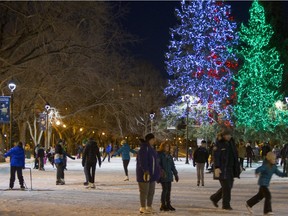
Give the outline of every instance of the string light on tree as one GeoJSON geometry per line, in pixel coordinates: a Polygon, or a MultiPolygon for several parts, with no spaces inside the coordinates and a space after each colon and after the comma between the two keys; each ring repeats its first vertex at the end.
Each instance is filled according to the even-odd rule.
{"type": "Polygon", "coordinates": [[[236,56],[232,51],[234,46],[238,44],[238,37],[236,33],[236,25],[230,13],[230,7],[222,2],[195,0],[197,1],[182,1],[180,9],[176,9],[176,15],[179,21],[175,27],[171,29],[171,39],[166,56],[167,73],[171,76],[164,94],[178,97],[180,95],[194,95],[200,98],[200,104],[206,107],[206,118],[202,120],[213,122],[211,114],[214,110],[224,120],[230,121],[231,107],[231,100],[235,99],[234,89],[233,74],[238,65],[236,56]]]}
{"type": "Polygon", "coordinates": [[[236,90],[237,94],[237,104],[235,107],[235,114],[237,118],[237,125],[255,129],[259,131],[262,130],[273,130],[274,127],[279,124],[279,120],[273,115],[275,108],[275,102],[282,99],[282,97],[279,92],[280,85],[282,80],[283,66],[280,62],[278,53],[275,48],[270,48],[269,43],[273,33],[272,27],[266,23],[264,8],[260,5],[258,1],[254,1],[249,11],[250,13],[250,18],[247,26],[241,25],[240,40],[243,44],[239,53],[244,59],[244,63],[241,69],[235,77],[238,83],[236,90]]]}

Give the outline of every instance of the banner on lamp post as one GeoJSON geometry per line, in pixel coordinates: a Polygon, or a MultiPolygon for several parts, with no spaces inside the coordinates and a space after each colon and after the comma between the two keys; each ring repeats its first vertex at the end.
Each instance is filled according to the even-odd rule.
{"type": "Polygon", "coordinates": [[[9,124],[10,122],[10,103],[11,97],[9,96],[0,96],[0,123],[9,124]]]}
{"type": "Polygon", "coordinates": [[[40,130],[45,131],[46,129],[46,122],[47,114],[45,113],[40,113],[39,119],[40,129],[40,130]]]}

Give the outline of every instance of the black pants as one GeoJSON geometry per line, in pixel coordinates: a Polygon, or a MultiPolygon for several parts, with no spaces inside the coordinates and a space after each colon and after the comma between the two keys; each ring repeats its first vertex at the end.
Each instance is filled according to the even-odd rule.
{"type": "Polygon", "coordinates": [[[88,175],[88,178],[90,183],[94,183],[95,181],[95,174],[96,166],[97,162],[96,161],[94,162],[86,162],[85,167],[86,171],[88,175]]]}
{"type": "Polygon", "coordinates": [[[239,161],[242,168],[244,168],[244,158],[239,158],[239,161]]]}
{"type": "Polygon", "coordinates": [[[248,164],[249,166],[249,163],[251,168],[252,166],[253,157],[251,156],[247,156],[247,163],[246,167],[249,167],[248,164]]]}
{"type": "Polygon", "coordinates": [[[103,163],[108,155],[108,162],[110,162],[111,155],[109,154],[111,153],[106,153],[102,161],[103,163]]]}
{"type": "Polygon", "coordinates": [[[40,169],[44,169],[44,158],[42,157],[40,157],[38,158],[39,162],[39,166],[38,164],[39,168],[40,169]]]}
{"type": "Polygon", "coordinates": [[[252,207],[259,202],[264,198],[265,198],[264,207],[264,214],[269,213],[267,212],[272,212],[271,199],[271,194],[269,190],[266,186],[260,186],[259,190],[257,194],[247,201],[248,206],[252,207]]]}
{"type": "Polygon", "coordinates": [[[123,160],[123,164],[125,175],[128,176],[128,167],[130,160],[123,160]]]}
{"type": "Polygon", "coordinates": [[[222,208],[227,209],[225,208],[230,208],[231,195],[231,191],[233,187],[233,183],[234,181],[233,177],[229,177],[229,178],[223,180],[219,180],[221,185],[221,187],[216,193],[211,196],[211,199],[217,203],[222,197],[222,208]]]}
{"type": "Polygon", "coordinates": [[[14,187],[15,178],[15,174],[17,171],[17,175],[19,182],[20,186],[23,187],[24,185],[24,179],[22,173],[22,167],[19,167],[11,166],[10,171],[10,183],[9,187],[12,188],[14,187]]]}
{"type": "Polygon", "coordinates": [[[61,181],[61,179],[64,179],[64,164],[62,163],[58,164],[56,164],[57,172],[56,176],[57,180],[57,181],[61,181]]]}
{"type": "Polygon", "coordinates": [[[162,187],[161,202],[162,204],[168,206],[166,205],[170,205],[171,193],[171,184],[172,186],[171,182],[161,182],[162,187]]]}

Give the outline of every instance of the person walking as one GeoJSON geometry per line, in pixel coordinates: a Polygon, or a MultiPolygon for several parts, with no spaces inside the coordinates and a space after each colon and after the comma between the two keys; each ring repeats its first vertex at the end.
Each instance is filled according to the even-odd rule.
{"type": "Polygon", "coordinates": [[[86,171],[88,175],[89,181],[87,189],[88,188],[95,188],[95,174],[97,162],[97,158],[98,159],[99,167],[101,167],[101,158],[98,146],[97,145],[96,141],[91,138],[90,138],[84,150],[82,158],[82,165],[86,171]]]}
{"type": "Polygon", "coordinates": [[[137,179],[140,195],[140,203],[141,207],[139,208],[140,213],[152,213],[156,211],[152,207],[155,190],[155,182],[159,180],[160,176],[160,169],[157,157],[157,153],[152,146],[155,144],[155,139],[154,134],[150,133],[145,136],[145,142],[142,142],[140,149],[137,155],[136,171],[137,179]]]}
{"type": "Polygon", "coordinates": [[[195,150],[193,158],[194,158],[193,162],[193,166],[197,168],[197,186],[200,186],[200,180],[203,187],[204,185],[204,170],[205,164],[206,162],[206,167],[208,170],[208,160],[209,154],[207,149],[206,148],[207,142],[204,140],[201,141],[201,146],[200,146],[195,150]]]}
{"type": "Polygon", "coordinates": [[[274,215],[273,211],[272,210],[271,198],[271,194],[269,190],[269,185],[273,174],[275,174],[281,177],[287,177],[287,174],[283,173],[279,171],[276,165],[276,155],[272,152],[268,152],[264,161],[262,165],[263,166],[258,167],[255,171],[256,176],[259,176],[258,182],[259,188],[259,190],[257,194],[251,198],[246,202],[246,206],[248,210],[252,215],[253,213],[252,207],[262,200],[264,198],[265,198],[264,207],[263,212],[264,210],[264,215],[274,215]]]}
{"type": "Polygon", "coordinates": [[[270,148],[269,142],[264,142],[264,146],[263,144],[261,151],[262,149],[262,154],[261,155],[263,160],[264,160],[267,154],[267,153],[271,151],[271,146],[270,148]]]}
{"type": "Polygon", "coordinates": [[[221,188],[214,194],[209,197],[215,207],[218,207],[218,202],[222,197],[222,209],[229,210],[233,210],[230,204],[231,198],[231,192],[233,185],[234,177],[240,178],[240,165],[238,160],[238,156],[237,149],[234,142],[232,138],[232,133],[230,129],[226,129],[221,132],[217,138],[216,145],[214,152],[214,168],[215,166],[214,175],[215,179],[219,179],[220,185],[221,183],[221,188]]]}
{"type": "Polygon", "coordinates": [[[239,140],[238,149],[238,155],[241,168],[245,171],[244,164],[244,159],[246,155],[246,148],[245,143],[243,139],[241,139],[239,140]]]}
{"type": "Polygon", "coordinates": [[[15,174],[17,171],[17,175],[19,182],[21,191],[25,189],[24,184],[24,180],[22,172],[22,169],[25,169],[25,153],[24,151],[22,142],[19,142],[16,147],[11,148],[8,152],[4,154],[4,157],[10,157],[10,180],[9,189],[13,190],[15,179],[15,174]]]}
{"type": "Polygon", "coordinates": [[[124,181],[129,181],[128,168],[128,167],[130,160],[130,153],[137,154],[137,152],[135,150],[131,149],[129,145],[126,140],[122,140],[120,144],[121,144],[121,148],[117,150],[117,151],[112,154],[112,158],[113,157],[117,155],[121,154],[123,163],[124,173],[125,171],[125,176],[124,181]]]}
{"type": "Polygon", "coordinates": [[[169,143],[165,142],[162,142],[160,146],[158,153],[158,156],[160,168],[160,178],[159,182],[160,182],[162,187],[161,200],[161,204],[160,211],[175,211],[175,209],[171,204],[171,190],[173,178],[173,174],[175,177],[175,181],[177,182],[179,181],[178,172],[176,169],[173,158],[170,153],[170,147],[169,143]]]}

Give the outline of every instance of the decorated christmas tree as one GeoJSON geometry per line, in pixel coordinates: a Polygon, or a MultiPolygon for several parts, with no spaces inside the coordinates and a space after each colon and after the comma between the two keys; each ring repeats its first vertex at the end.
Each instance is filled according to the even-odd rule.
{"type": "Polygon", "coordinates": [[[280,123],[280,120],[277,116],[275,102],[282,99],[282,97],[279,93],[279,89],[281,84],[283,70],[282,65],[279,60],[279,55],[275,48],[269,47],[269,42],[273,33],[272,27],[265,22],[265,12],[263,7],[256,1],[254,1],[249,11],[250,13],[250,18],[247,26],[241,25],[240,38],[242,44],[240,52],[244,62],[242,67],[235,78],[237,81],[237,86],[236,90],[237,94],[237,104],[234,108],[238,126],[243,126],[247,128],[252,128],[258,131],[273,130],[274,127],[280,123]]]}
{"type": "Polygon", "coordinates": [[[222,2],[195,0],[197,1],[182,1],[180,9],[176,9],[176,15],[178,19],[178,23],[175,27],[171,29],[171,38],[166,55],[166,61],[167,71],[170,77],[165,93],[168,96],[173,96],[178,99],[175,103],[179,103],[184,95],[191,95],[192,97],[199,98],[198,104],[205,108],[205,113],[202,112],[201,124],[209,122],[224,121],[229,124],[230,122],[231,106],[231,102],[235,96],[234,91],[233,74],[238,65],[235,55],[232,50],[238,43],[238,37],[236,33],[236,25],[230,13],[230,7],[222,2]]]}

